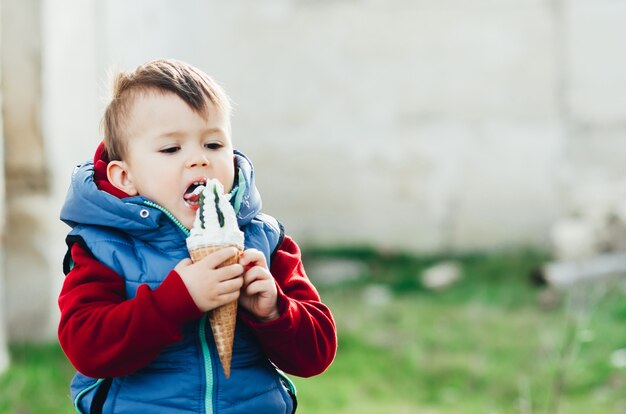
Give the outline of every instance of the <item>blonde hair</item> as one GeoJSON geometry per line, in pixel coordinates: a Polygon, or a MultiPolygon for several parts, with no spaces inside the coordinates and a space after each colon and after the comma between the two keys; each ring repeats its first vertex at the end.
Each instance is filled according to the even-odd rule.
{"type": "Polygon", "coordinates": [[[228,97],[219,85],[206,74],[193,66],[181,61],[166,59],[161,59],[148,62],[129,72],[119,72],[114,79],[111,99],[106,108],[102,121],[104,132],[104,141],[108,156],[110,160],[122,160],[126,152],[126,141],[124,137],[124,125],[131,110],[134,99],[138,93],[152,92],[173,93],[182,99],[193,110],[203,116],[208,116],[209,105],[213,104],[217,110],[222,112],[226,117],[230,117],[231,105],[228,97]]]}

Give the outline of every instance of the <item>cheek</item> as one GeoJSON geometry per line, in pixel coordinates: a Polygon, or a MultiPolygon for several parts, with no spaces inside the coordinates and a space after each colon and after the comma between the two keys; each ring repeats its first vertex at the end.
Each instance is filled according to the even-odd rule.
{"type": "Polygon", "coordinates": [[[226,178],[234,176],[235,166],[235,162],[233,158],[223,158],[218,160],[213,160],[214,171],[219,178],[226,178]]]}
{"type": "Polygon", "coordinates": [[[226,173],[221,177],[221,179],[224,183],[225,187],[229,187],[230,188],[225,188],[225,191],[229,192],[235,184],[236,178],[234,172],[234,168],[224,172],[226,173]]]}
{"type": "Polygon", "coordinates": [[[149,189],[150,193],[165,194],[178,189],[178,183],[175,173],[166,167],[166,165],[161,164],[156,166],[155,167],[145,171],[141,178],[142,183],[144,188],[149,189]]]}

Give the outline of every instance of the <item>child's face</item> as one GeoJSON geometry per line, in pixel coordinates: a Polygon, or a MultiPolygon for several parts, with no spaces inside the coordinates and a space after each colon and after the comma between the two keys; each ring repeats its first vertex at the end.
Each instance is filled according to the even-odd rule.
{"type": "Polygon", "coordinates": [[[194,188],[193,183],[205,182],[207,178],[217,178],[228,193],[232,188],[234,177],[234,166],[233,151],[230,134],[229,119],[211,104],[208,111],[209,115],[207,119],[195,112],[181,99],[173,93],[148,92],[139,94],[135,99],[126,124],[126,136],[128,140],[125,161],[119,161],[120,167],[110,166],[109,179],[114,183],[119,182],[123,190],[132,195],[139,194],[157,203],[168,210],[187,228],[192,227],[198,205],[188,193],[194,188]]]}

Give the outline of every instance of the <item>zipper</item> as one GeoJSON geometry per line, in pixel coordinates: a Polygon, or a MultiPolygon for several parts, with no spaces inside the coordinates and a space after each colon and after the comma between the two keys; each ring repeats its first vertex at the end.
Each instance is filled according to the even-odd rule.
{"type": "Polygon", "coordinates": [[[293,382],[283,371],[277,368],[275,368],[278,374],[284,381],[288,389],[293,395],[293,396],[297,396],[297,390],[294,383],[293,382]]]}
{"type": "Polygon", "coordinates": [[[173,222],[185,235],[187,237],[189,236],[190,232],[182,223],[167,210],[159,205],[151,201],[147,200],[143,200],[143,203],[146,205],[157,209],[164,213],[167,217],[171,219],[173,222]]]}
{"type": "Polygon", "coordinates": [[[85,394],[98,386],[105,380],[103,379],[97,379],[94,383],[82,390],[76,397],[74,401],[74,407],[75,409],[78,414],[83,414],[79,407],[79,404],[81,400],[84,395],[85,394]]]}
{"type": "MultiPolygon", "coordinates": [[[[206,381],[204,402],[206,414],[213,414],[213,389],[214,385],[213,366],[210,349],[206,337],[207,313],[205,313],[200,320],[198,334],[201,348],[204,367],[205,381],[206,381]]],[[[144,204],[157,209],[164,213],[184,234],[187,238],[189,236],[190,232],[183,224],[166,209],[155,203],[148,200],[143,200],[144,204]]]]}
{"type": "Polygon", "coordinates": [[[213,367],[210,350],[206,338],[206,332],[207,316],[206,312],[200,320],[199,335],[204,363],[206,385],[205,386],[205,414],[213,414],[213,367]]]}

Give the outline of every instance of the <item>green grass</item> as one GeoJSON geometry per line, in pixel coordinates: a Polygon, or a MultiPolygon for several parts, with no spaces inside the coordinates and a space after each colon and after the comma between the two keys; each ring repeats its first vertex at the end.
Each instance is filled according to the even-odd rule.
{"type": "Polygon", "coordinates": [[[74,372],[57,344],[35,345],[15,344],[10,347],[11,366],[7,372],[0,377],[0,413],[13,414],[57,414],[74,412],[69,395],[69,381],[74,372]]]}
{"type": "Polygon", "coordinates": [[[321,290],[322,297],[333,311],[340,335],[339,351],[335,362],[324,375],[310,379],[296,379],[303,413],[492,413],[626,413],[626,369],[611,367],[610,356],[616,349],[626,348],[626,290],[623,281],[582,287],[555,295],[551,303],[541,305],[540,297],[547,291],[530,283],[529,273],[547,258],[533,251],[505,252],[489,256],[469,255],[459,257],[464,275],[463,280],[445,292],[429,292],[420,285],[419,275],[422,270],[446,257],[416,258],[404,255],[392,256],[360,251],[319,251],[311,259],[345,257],[366,263],[368,271],[359,279],[321,290]],[[364,303],[369,283],[384,284],[394,293],[389,303],[375,306],[364,303]]]}
{"type": "MultiPolygon", "coordinates": [[[[624,281],[585,287],[556,295],[548,305],[538,299],[546,292],[528,281],[528,273],[546,258],[531,251],[507,252],[486,256],[468,255],[458,258],[463,266],[463,280],[444,292],[426,291],[419,282],[420,271],[445,257],[412,257],[408,255],[386,255],[364,250],[347,251],[317,251],[306,256],[305,261],[341,257],[364,262],[366,271],[360,278],[332,286],[320,286],[320,293],[333,312],[339,329],[339,349],[335,363],[322,375],[307,379],[294,378],[299,396],[299,414],[329,413],[397,413],[476,414],[515,413],[549,414],[626,413],[626,369],[612,366],[610,357],[615,350],[626,348],[626,291],[624,281]],[[372,284],[388,287],[392,300],[366,303],[368,288],[372,284]]],[[[13,366],[0,379],[0,413],[71,413],[67,387],[72,371],[56,345],[36,346],[12,345],[13,366]]]]}

